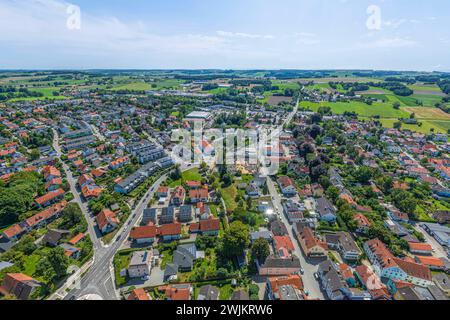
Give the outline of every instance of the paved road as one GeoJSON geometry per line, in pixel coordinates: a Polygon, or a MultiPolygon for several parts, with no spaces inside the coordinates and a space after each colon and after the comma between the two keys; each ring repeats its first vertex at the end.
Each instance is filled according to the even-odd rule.
{"type": "Polygon", "coordinates": [[[281,197],[279,193],[276,188],[275,184],[272,179],[268,177],[267,180],[267,184],[270,195],[271,195],[274,208],[278,216],[281,220],[286,226],[290,237],[295,249],[295,253],[300,260],[301,265],[304,270],[304,275],[303,273],[302,278],[304,285],[305,291],[309,291],[309,297],[312,298],[325,299],[320,287],[319,283],[315,280],[314,275],[318,268],[317,263],[312,263],[306,259],[294,235],[292,228],[283,212],[283,208],[281,202],[281,197]]]}
{"type": "Polygon", "coordinates": [[[76,289],[69,293],[65,298],[66,299],[80,298],[89,294],[96,294],[106,300],[115,300],[120,298],[114,284],[112,260],[115,254],[126,240],[133,226],[139,223],[142,216],[143,211],[147,206],[160,184],[167,179],[167,175],[163,175],[158,180],[146,193],[132,212],[129,217],[112,241],[110,245],[97,250],[93,266],[89,270],[82,279],[80,289],[76,289]]]}
{"type": "Polygon", "coordinates": [[[70,169],[61,159],[62,152],[61,148],[59,144],[59,138],[58,134],[54,128],[53,130],[54,134],[53,147],[57,153],[57,156],[62,164],[62,167],[65,172],[70,188],[71,193],[74,195],[74,201],[78,203],[83,213],[88,224],[88,230],[92,243],[93,241],[94,249],[95,251],[103,246],[99,238],[98,240],[97,233],[95,227],[95,223],[94,219],[91,214],[90,214],[86,203],[82,201],[80,194],[76,188],[77,180],[74,178],[70,169]]]}

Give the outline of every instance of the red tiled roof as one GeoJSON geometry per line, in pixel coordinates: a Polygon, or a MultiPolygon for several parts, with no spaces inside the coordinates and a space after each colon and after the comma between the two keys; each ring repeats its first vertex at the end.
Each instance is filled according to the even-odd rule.
{"type": "Polygon", "coordinates": [[[134,289],[130,295],[128,296],[127,300],[140,300],[142,301],[147,300],[151,300],[151,299],[148,293],[142,288],[136,288],[138,289],[134,289]]]}
{"type": "Polygon", "coordinates": [[[61,177],[61,173],[60,172],[56,167],[52,166],[47,166],[43,168],[42,172],[44,176],[45,180],[49,175],[57,176],[55,177],[61,177]]]}
{"type": "Polygon", "coordinates": [[[208,190],[206,189],[194,189],[189,191],[189,198],[194,199],[199,199],[208,198],[208,190]]]}
{"type": "Polygon", "coordinates": [[[431,281],[432,277],[430,269],[426,266],[421,264],[406,261],[398,258],[394,258],[394,259],[397,264],[403,271],[409,275],[414,277],[431,281]]]}
{"type": "Polygon", "coordinates": [[[173,223],[171,224],[167,224],[163,225],[158,228],[158,233],[162,236],[173,235],[177,235],[181,234],[181,224],[177,223],[173,223]]]}
{"type": "Polygon", "coordinates": [[[201,182],[200,181],[196,181],[188,180],[190,181],[186,181],[186,185],[191,188],[194,187],[199,187],[201,186],[201,182]]]}
{"type": "Polygon", "coordinates": [[[373,239],[366,242],[366,243],[377,258],[377,259],[384,268],[392,267],[397,265],[392,254],[386,247],[383,242],[382,242],[378,239],[373,239]]]}
{"type": "Polygon", "coordinates": [[[37,203],[40,205],[41,205],[58,197],[65,194],[64,190],[60,188],[54,191],[51,191],[44,195],[35,199],[36,203],[37,203]]]}
{"type": "Polygon", "coordinates": [[[203,232],[206,231],[218,231],[220,228],[220,219],[211,217],[210,218],[205,220],[201,220],[199,223],[199,230],[203,232]]]}
{"type": "Polygon", "coordinates": [[[100,229],[102,229],[109,223],[119,224],[119,221],[114,212],[113,212],[109,209],[105,208],[97,215],[96,220],[98,225],[100,229]]]}
{"type": "Polygon", "coordinates": [[[14,224],[2,232],[9,238],[12,238],[17,235],[21,233],[23,231],[22,226],[21,228],[19,224],[14,224]]]}
{"type": "Polygon", "coordinates": [[[291,275],[287,276],[275,277],[270,277],[269,280],[271,289],[274,294],[278,293],[278,290],[280,286],[284,286],[289,285],[299,290],[303,290],[304,287],[302,279],[299,275],[291,275]]]}
{"type": "Polygon", "coordinates": [[[86,235],[84,233],[80,233],[68,241],[70,244],[75,245],[83,239],[86,235]]]}
{"type": "Polygon", "coordinates": [[[149,226],[136,227],[131,230],[130,234],[130,238],[133,239],[141,239],[152,238],[156,237],[157,233],[158,230],[156,226],[152,225],[147,225],[149,226]]]}
{"type": "Polygon", "coordinates": [[[47,190],[50,186],[56,185],[60,185],[62,184],[62,180],[59,176],[58,178],[54,178],[47,182],[45,186],[47,190]]]}
{"type": "Polygon", "coordinates": [[[278,179],[278,183],[284,188],[285,188],[289,186],[294,186],[294,184],[291,178],[287,176],[280,176],[278,179]]]}
{"type": "Polygon", "coordinates": [[[293,244],[289,236],[274,236],[273,238],[276,248],[277,251],[281,249],[281,248],[285,248],[291,251],[294,251],[295,249],[293,244]]]}
{"type": "Polygon", "coordinates": [[[427,243],[420,243],[408,242],[408,244],[411,252],[412,251],[429,251],[431,252],[433,250],[431,245],[427,243]]]}
{"type": "Polygon", "coordinates": [[[44,220],[48,219],[56,214],[60,213],[67,205],[67,201],[64,200],[50,207],[31,217],[25,220],[26,224],[31,227],[39,223],[44,220]]]}
{"type": "Polygon", "coordinates": [[[420,256],[416,256],[417,260],[422,264],[427,266],[440,267],[444,267],[445,265],[444,261],[441,259],[436,257],[420,256]]]}
{"type": "Polygon", "coordinates": [[[358,213],[359,214],[356,214],[354,218],[357,223],[358,226],[361,227],[370,227],[371,225],[371,224],[367,217],[362,214],[358,213]]]}
{"type": "Polygon", "coordinates": [[[167,286],[166,288],[165,295],[167,299],[174,300],[190,300],[190,289],[188,288],[180,288],[172,286],[167,286]]]}

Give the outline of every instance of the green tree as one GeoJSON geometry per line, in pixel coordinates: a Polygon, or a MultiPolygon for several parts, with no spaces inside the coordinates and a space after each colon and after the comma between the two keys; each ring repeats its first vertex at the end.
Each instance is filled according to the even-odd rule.
{"type": "Polygon", "coordinates": [[[262,238],[258,238],[253,244],[251,248],[251,255],[253,260],[256,259],[260,262],[263,262],[269,256],[270,252],[269,244],[268,241],[262,238]]]}
{"type": "Polygon", "coordinates": [[[244,224],[240,221],[235,221],[230,224],[229,229],[225,233],[222,241],[221,252],[222,256],[230,257],[238,255],[242,253],[244,249],[248,248],[249,242],[249,231],[248,226],[244,224]]]}

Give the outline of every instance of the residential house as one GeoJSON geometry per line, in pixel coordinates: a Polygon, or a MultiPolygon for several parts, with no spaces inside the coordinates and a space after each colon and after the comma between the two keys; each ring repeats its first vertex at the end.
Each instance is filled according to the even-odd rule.
{"type": "Polygon", "coordinates": [[[193,287],[189,284],[172,284],[174,285],[169,285],[165,287],[165,296],[167,300],[177,300],[186,301],[191,299],[191,296],[193,292],[193,287]]]}
{"type": "Polygon", "coordinates": [[[37,288],[41,286],[41,283],[31,277],[21,273],[7,273],[4,277],[3,282],[1,287],[0,285],[0,294],[5,296],[10,295],[14,295],[17,299],[22,300],[28,300],[30,296],[37,288]]]}
{"type": "Polygon", "coordinates": [[[183,187],[181,186],[177,186],[179,187],[176,187],[172,194],[171,203],[176,206],[179,206],[183,204],[185,197],[185,191],[183,187]]]}
{"type": "Polygon", "coordinates": [[[358,260],[361,253],[356,243],[348,232],[339,232],[337,233],[326,233],[325,237],[328,248],[336,250],[341,254],[342,258],[346,260],[353,261],[358,260]]]}
{"type": "Polygon", "coordinates": [[[157,214],[157,209],[155,208],[145,208],[143,212],[142,224],[147,225],[151,222],[151,223],[156,224],[157,214]]]}
{"type": "Polygon", "coordinates": [[[211,218],[205,220],[201,220],[197,223],[192,223],[190,226],[190,232],[193,233],[200,233],[203,235],[216,236],[219,234],[220,226],[220,219],[212,217],[209,217],[211,218]]]}
{"type": "Polygon", "coordinates": [[[323,197],[322,197],[316,200],[316,211],[317,211],[319,215],[321,220],[326,222],[333,223],[336,221],[336,211],[333,205],[327,198],[323,197]]]}
{"type": "Polygon", "coordinates": [[[205,285],[201,287],[200,287],[198,296],[197,300],[203,300],[208,301],[219,300],[220,291],[218,287],[211,285],[205,285]]]}
{"type": "Polygon", "coordinates": [[[304,296],[305,296],[303,292],[304,288],[302,278],[298,275],[288,275],[290,276],[271,277],[267,278],[266,283],[266,289],[267,297],[271,300],[304,300],[304,296]]]}
{"type": "Polygon", "coordinates": [[[96,219],[98,227],[103,234],[105,234],[109,233],[118,227],[119,223],[119,219],[117,218],[115,213],[109,209],[105,208],[96,216],[96,219]]]}
{"type": "Polygon", "coordinates": [[[173,263],[177,266],[178,270],[184,272],[192,270],[194,265],[195,260],[200,257],[200,252],[198,252],[195,243],[186,244],[179,245],[173,253],[173,263]]]}
{"type": "Polygon", "coordinates": [[[161,226],[158,228],[158,232],[162,239],[162,241],[170,241],[179,240],[181,237],[181,224],[177,223],[173,223],[169,224],[165,224],[161,226]]]}
{"type": "Polygon", "coordinates": [[[327,296],[331,300],[343,300],[349,292],[347,285],[338,272],[335,265],[329,260],[325,260],[319,264],[317,273],[318,273],[321,285],[327,296]]]}
{"type": "Polygon", "coordinates": [[[135,300],[144,301],[152,300],[150,295],[146,292],[144,288],[137,288],[133,290],[127,298],[127,300],[131,301],[135,300]]]}
{"type": "Polygon", "coordinates": [[[130,278],[137,278],[146,276],[150,275],[151,270],[152,266],[152,251],[137,251],[133,253],[130,262],[128,266],[128,274],[130,278]]]}
{"type": "Polygon", "coordinates": [[[193,206],[191,205],[184,205],[180,207],[178,215],[178,221],[183,223],[191,221],[193,217],[193,206]]]}
{"type": "Polygon", "coordinates": [[[42,244],[50,246],[52,247],[56,247],[59,243],[60,240],[68,234],[70,234],[70,232],[66,230],[64,230],[50,229],[44,236],[42,240],[42,244]]]}
{"type": "Polygon", "coordinates": [[[266,230],[262,231],[257,231],[250,233],[250,239],[253,244],[257,239],[261,238],[267,241],[267,242],[272,243],[272,233],[269,231],[266,230]]]}
{"type": "Polygon", "coordinates": [[[63,189],[62,190],[61,188],[54,191],[51,191],[44,195],[35,199],[35,201],[38,205],[40,207],[45,207],[63,199],[65,193],[63,189]]]}
{"type": "Polygon", "coordinates": [[[327,248],[328,250],[327,244],[315,236],[311,228],[300,223],[294,224],[293,230],[299,244],[302,249],[304,254],[309,257],[325,257],[327,254],[327,248]]]}
{"type": "Polygon", "coordinates": [[[63,243],[59,245],[64,249],[64,253],[66,257],[77,260],[80,257],[81,253],[81,249],[74,246],[70,244],[66,243],[63,243]]]}
{"type": "Polygon", "coordinates": [[[259,271],[259,275],[264,276],[289,275],[299,272],[301,267],[300,260],[294,254],[290,257],[283,258],[272,255],[270,255],[261,265],[257,262],[258,267],[259,271]]]}
{"type": "Polygon", "coordinates": [[[409,250],[410,252],[414,254],[425,255],[432,255],[433,251],[433,249],[431,245],[427,243],[420,243],[412,242],[408,242],[409,250]]]}
{"type": "Polygon", "coordinates": [[[372,270],[368,266],[363,264],[356,267],[354,272],[357,278],[362,285],[364,289],[366,289],[370,294],[373,300],[385,300],[390,299],[390,295],[388,289],[385,284],[383,284],[379,276],[372,270]]]}
{"type": "Polygon", "coordinates": [[[281,191],[283,195],[287,197],[291,197],[297,195],[297,191],[294,183],[291,178],[290,178],[287,176],[280,176],[277,181],[281,191]]]}
{"type": "Polygon", "coordinates": [[[270,231],[271,231],[273,235],[279,236],[288,235],[288,231],[286,225],[280,220],[274,220],[276,221],[272,221],[270,225],[270,231]]]}
{"type": "Polygon", "coordinates": [[[203,188],[199,189],[191,189],[189,192],[189,197],[192,203],[203,202],[208,202],[209,198],[208,189],[206,188],[203,188]]]}
{"type": "Polygon", "coordinates": [[[367,256],[374,267],[375,272],[381,277],[383,277],[394,280],[399,280],[409,282],[413,284],[426,287],[432,284],[431,272],[427,266],[410,261],[405,260],[394,257],[392,254],[380,240],[376,239],[368,240],[364,245],[364,248],[367,256]]]}
{"type": "Polygon", "coordinates": [[[155,242],[157,234],[157,227],[153,225],[145,225],[147,226],[136,227],[131,230],[130,235],[130,240],[135,242],[138,244],[151,244],[155,242]]]}
{"type": "Polygon", "coordinates": [[[174,222],[175,218],[175,207],[173,206],[168,206],[170,207],[166,207],[162,208],[161,213],[159,220],[159,223],[162,224],[170,224],[174,222]]]}

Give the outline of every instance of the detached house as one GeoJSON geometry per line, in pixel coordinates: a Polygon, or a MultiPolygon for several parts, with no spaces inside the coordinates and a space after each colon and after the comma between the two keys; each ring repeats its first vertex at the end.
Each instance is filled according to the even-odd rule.
{"type": "Polygon", "coordinates": [[[348,287],[344,280],[341,277],[333,263],[329,259],[319,264],[318,273],[322,288],[326,293],[329,299],[334,300],[343,300],[347,296],[351,294],[348,287]]]}
{"type": "Polygon", "coordinates": [[[22,300],[27,300],[32,293],[39,287],[41,286],[41,283],[31,277],[21,273],[7,273],[4,278],[2,286],[0,286],[0,294],[5,295],[14,295],[17,299],[22,300]]]}
{"type": "Polygon", "coordinates": [[[185,196],[185,191],[183,187],[182,186],[177,186],[172,194],[171,203],[176,206],[179,206],[183,204],[185,196]]]}
{"type": "Polygon", "coordinates": [[[199,223],[192,223],[190,226],[190,232],[193,233],[201,233],[202,235],[206,235],[213,236],[218,235],[220,228],[220,219],[212,217],[209,218],[205,220],[202,220],[201,219],[199,223]]]}
{"type": "Polygon", "coordinates": [[[119,221],[114,212],[109,209],[105,208],[98,214],[96,218],[97,224],[100,230],[103,234],[105,234],[109,233],[118,227],[119,223],[119,221]]]}
{"type": "Polygon", "coordinates": [[[361,253],[356,243],[348,232],[337,232],[339,233],[327,234],[325,235],[326,241],[329,248],[334,249],[340,252],[341,256],[346,260],[358,260],[361,253]]]}
{"type": "Polygon", "coordinates": [[[294,183],[291,178],[290,178],[287,176],[280,176],[277,181],[281,191],[284,196],[288,197],[295,196],[297,193],[297,191],[294,183]]]}
{"type": "Polygon", "coordinates": [[[209,197],[208,190],[207,188],[202,188],[198,189],[194,189],[189,191],[189,197],[192,203],[203,202],[208,202],[209,197]]]}
{"type": "Polygon", "coordinates": [[[152,251],[135,251],[132,256],[128,268],[128,274],[130,278],[137,278],[150,275],[152,264],[152,251]]]}

